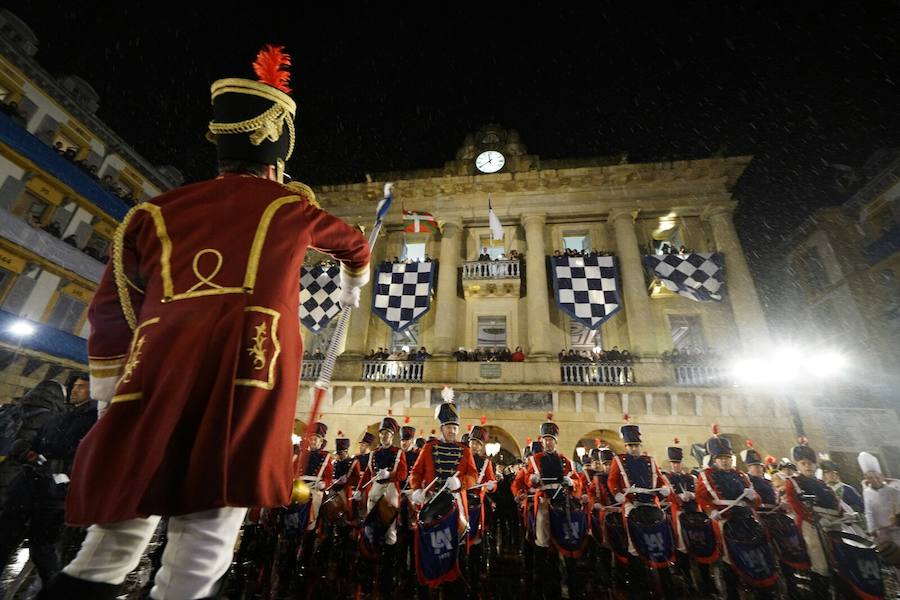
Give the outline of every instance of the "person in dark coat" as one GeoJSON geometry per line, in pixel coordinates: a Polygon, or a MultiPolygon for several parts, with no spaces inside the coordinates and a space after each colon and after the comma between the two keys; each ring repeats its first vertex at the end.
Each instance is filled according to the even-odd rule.
{"type": "MultiPolygon", "coordinates": [[[[35,565],[42,582],[47,583],[60,569],[56,545],[64,526],[64,504],[67,476],[54,470],[60,465],[55,458],[55,450],[45,441],[57,421],[65,412],[65,398],[62,384],[52,380],[46,380],[41,382],[19,401],[23,408],[23,420],[11,456],[17,470],[6,491],[0,514],[0,571],[4,568],[20,544],[28,537],[30,558],[35,565]]],[[[68,457],[74,455],[74,448],[68,457]]]]}

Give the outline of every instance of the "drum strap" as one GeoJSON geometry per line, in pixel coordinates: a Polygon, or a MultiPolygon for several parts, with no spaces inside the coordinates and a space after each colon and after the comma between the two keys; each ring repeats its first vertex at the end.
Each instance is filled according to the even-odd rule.
{"type": "Polygon", "coordinates": [[[323,474],[325,469],[330,462],[332,457],[329,453],[322,462],[322,464],[319,469],[315,476],[302,476],[301,479],[307,481],[317,482],[321,480],[323,474]]]}
{"type": "Polygon", "coordinates": [[[480,471],[476,484],[481,484],[486,473],[487,468],[489,459],[485,458],[484,462],[480,471]]]}

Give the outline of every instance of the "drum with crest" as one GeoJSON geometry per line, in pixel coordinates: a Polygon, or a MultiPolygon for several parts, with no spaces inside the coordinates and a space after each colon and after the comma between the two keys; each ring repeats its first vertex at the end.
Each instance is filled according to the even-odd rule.
{"type": "Polygon", "coordinates": [[[678,515],[680,528],[680,533],[688,554],[702,564],[710,564],[718,560],[720,554],[715,532],[710,518],[704,513],[696,511],[683,512],[678,515]]]}
{"type": "Polygon", "coordinates": [[[345,522],[349,515],[350,507],[345,493],[341,490],[332,489],[325,493],[321,506],[321,511],[326,521],[333,524],[345,522]]]}
{"type": "Polygon", "coordinates": [[[742,506],[734,506],[729,510],[722,529],[722,533],[727,559],[733,570],[748,584],[756,588],[767,588],[775,584],[777,579],[776,561],[762,526],[750,509],[742,506]]]}
{"type": "Polygon", "coordinates": [[[562,556],[571,557],[581,557],[587,543],[589,526],[588,521],[589,516],[580,500],[563,490],[555,496],[551,493],[549,507],[550,539],[552,545],[562,556]]]}
{"type": "Polygon", "coordinates": [[[629,511],[626,518],[629,536],[640,559],[649,566],[656,569],[667,568],[675,559],[672,532],[664,511],[657,506],[648,504],[642,504],[635,507],[629,511]]]}

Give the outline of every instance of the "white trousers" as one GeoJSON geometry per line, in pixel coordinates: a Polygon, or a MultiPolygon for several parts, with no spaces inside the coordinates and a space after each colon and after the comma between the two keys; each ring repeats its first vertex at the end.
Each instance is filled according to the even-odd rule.
{"type": "MultiPolygon", "coordinates": [[[[538,502],[538,507],[536,515],[535,538],[535,542],[537,546],[544,548],[550,547],[551,539],[549,513],[549,503],[545,498],[541,498],[538,502]]],[[[533,510],[530,506],[528,510],[533,510]]]]}
{"type": "MultiPolygon", "coordinates": [[[[382,497],[386,497],[389,504],[395,508],[399,508],[399,493],[396,486],[393,482],[382,483],[373,482],[367,498],[367,514],[373,510],[382,497]]],[[[397,540],[397,518],[395,518],[385,534],[385,541],[386,545],[395,545],[397,540]]]]}
{"type": "MultiPolygon", "coordinates": [[[[227,507],[169,518],[166,546],[162,558],[162,566],[157,574],[150,597],[156,600],[190,600],[212,596],[215,584],[226,572],[231,562],[237,537],[247,509],[227,507]]],[[[63,571],[70,576],[101,583],[121,584],[127,575],[136,568],[142,555],[160,520],[158,516],[90,526],[78,555],[63,571]]]]}

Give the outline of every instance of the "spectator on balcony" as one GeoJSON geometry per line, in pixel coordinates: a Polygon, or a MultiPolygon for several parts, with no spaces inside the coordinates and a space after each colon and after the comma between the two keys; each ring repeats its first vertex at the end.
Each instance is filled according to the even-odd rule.
{"type": "Polygon", "coordinates": [[[492,260],[487,247],[483,247],[482,252],[479,256],[478,259],[479,262],[489,262],[492,260]]]}
{"type": "Polygon", "coordinates": [[[512,354],[510,358],[511,362],[524,362],[526,357],[521,346],[517,346],[515,350],[512,354]]]}
{"type": "Polygon", "coordinates": [[[454,358],[459,362],[469,361],[469,358],[468,354],[463,347],[459,347],[458,350],[453,353],[454,358]]]}
{"type": "Polygon", "coordinates": [[[364,360],[369,361],[375,360],[376,352],[374,348],[364,355],[364,360]]]}
{"type": "Polygon", "coordinates": [[[630,351],[626,349],[621,352],[621,361],[630,364],[633,362],[633,357],[630,352],[630,351]]]}
{"type": "Polygon", "coordinates": [[[433,260],[430,256],[426,254],[423,261],[424,262],[428,263],[433,262],[433,260]]]}
{"type": "Polygon", "coordinates": [[[504,362],[510,362],[512,359],[512,352],[509,347],[507,347],[501,350],[500,349],[498,360],[504,362]]]}
{"type": "Polygon", "coordinates": [[[17,102],[13,101],[8,103],[0,103],[0,109],[19,125],[25,128],[26,124],[26,116],[19,110],[17,102]]]}
{"type": "Polygon", "coordinates": [[[608,352],[606,357],[609,362],[622,362],[622,355],[617,346],[613,346],[613,348],[608,352]]]}
{"type": "Polygon", "coordinates": [[[310,353],[308,349],[304,349],[302,357],[304,361],[310,359],[310,353]]]}
{"type": "Polygon", "coordinates": [[[414,360],[419,361],[423,361],[433,356],[427,351],[426,347],[422,346],[415,354],[414,360]]]}
{"type": "Polygon", "coordinates": [[[78,242],[77,238],[75,234],[71,234],[64,239],[63,238],[63,242],[73,247],[78,247],[78,242]]]}
{"type": "Polygon", "coordinates": [[[312,358],[315,360],[322,360],[326,357],[325,356],[321,351],[320,347],[316,347],[312,358]]]}
{"type": "Polygon", "coordinates": [[[92,245],[88,245],[82,250],[85,254],[99,261],[101,260],[101,253],[97,248],[92,245]]]}
{"type": "Polygon", "coordinates": [[[52,235],[57,238],[61,238],[62,234],[60,224],[56,221],[52,221],[42,229],[46,232],[52,235]]]}
{"type": "MultiPolygon", "coordinates": [[[[61,155],[65,153],[65,149],[62,143],[63,142],[57,141],[54,145],[54,149],[61,155]]],[[[51,137],[53,134],[53,132],[50,132],[51,137]]]]}

